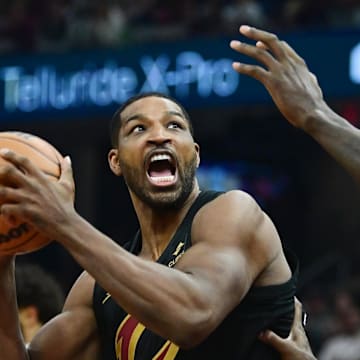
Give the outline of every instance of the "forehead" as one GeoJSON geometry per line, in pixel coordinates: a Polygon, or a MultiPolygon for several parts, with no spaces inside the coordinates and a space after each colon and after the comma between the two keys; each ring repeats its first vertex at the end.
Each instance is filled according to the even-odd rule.
{"type": "Polygon", "coordinates": [[[123,120],[135,115],[142,115],[152,117],[162,116],[164,113],[175,112],[182,114],[184,116],[183,112],[179,106],[174,102],[169,99],[164,98],[160,97],[150,96],[137,100],[126,107],[122,113],[121,117],[123,120]]]}

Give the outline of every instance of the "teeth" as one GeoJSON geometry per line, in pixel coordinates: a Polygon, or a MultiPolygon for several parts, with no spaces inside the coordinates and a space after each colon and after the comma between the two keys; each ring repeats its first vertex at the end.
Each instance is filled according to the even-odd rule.
{"type": "Polygon", "coordinates": [[[155,177],[151,177],[152,181],[156,182],[157,183],[163,183],[172,182],[174,180],[175,176],[173,175],[169,176],[155,177]]]}
{"type": "Polygon", "coordinates": [[[155,161],[168,160],[169,160],[170,162],[171,158],[169,155],[165,154],[155,154],[157,155],[153,155],[150,160],[151,163],[155,161]]]}

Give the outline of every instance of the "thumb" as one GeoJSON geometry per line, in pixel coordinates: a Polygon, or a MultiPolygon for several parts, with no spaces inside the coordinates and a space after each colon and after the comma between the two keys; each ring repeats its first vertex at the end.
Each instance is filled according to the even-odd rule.
{"type": "Polygon", "coordinates": [[[63,158],[60,164],[61,172],[61,174],[59,180],[62,181],[72,179],[73,176],[71,159],[70,156],[67,156],[63,158]]]}
{"type": "Polygon", "coordinates": [[[60,164],[61,170],[61,174],[59,180],[59,182],[65,184],[70,187],[74,194],[75,192],[75,187],[73,175],[72,165],[70,156],[66,156],[62,160],[60,164]]]}
{"type": "Polygon", "coordinates": [[[267,330],[259,334],[259,339],[265,343],[270,345],[280,352],[284,350],[284,344],[286,341],[287,340],[277,335],[277,334],[270,330],[267,330]]]}

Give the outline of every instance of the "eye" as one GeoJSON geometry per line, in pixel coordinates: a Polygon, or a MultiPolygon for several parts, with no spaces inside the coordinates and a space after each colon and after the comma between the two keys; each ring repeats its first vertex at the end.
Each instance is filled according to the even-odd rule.
{"type": "Polygon", "coordinates": [[[130,133],[139,133],[144,131],[145,130],[145,126],[140,124],[137,125],[136,124],[133,128],[132,126],[130,133]]]}
{"type": "Polygon", "coordinates": [[[168,125],[168,128],[173,129],[183,129],[182,123],[181,125],[179,122],[175,121],[171,121],[168,125]]]}

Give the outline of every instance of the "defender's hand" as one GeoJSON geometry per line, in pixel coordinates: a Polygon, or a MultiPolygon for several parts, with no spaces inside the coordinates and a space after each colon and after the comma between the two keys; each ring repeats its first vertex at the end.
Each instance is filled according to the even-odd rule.
{"type": "Polygon", "coordinates": [[[250,39],[255,41],[254,45],[248,44],[235,40],[230,43],[231,48],[258,61],[261,65],[254,65],[237,62],[233,62],[233,68],[238,72],[253,77],[262,83],[270,94],[278,108],[291,124],[297,127],[304,128],[306,120],[318,110],[321,110],[327,106],[324,102],[322,92],[319,86],[315,75],[310,72],[304,60],[284,41],[279,40],[277,36],[271,33],[247,26],[240,26],[240,33],[250,39]]]}
{"type": "Polygon", "coordinates": [[[290,334],[286,339],[282,338],[273,332],[269,330],[266,331],[260,335],[259,334],[259,339],[275,348],[281,355],[281,360],[317,360],[313,354],[307,337],[303,326],[302,317],[302,305],[295,297],[295,314],[293,323],[290,334]]]}

